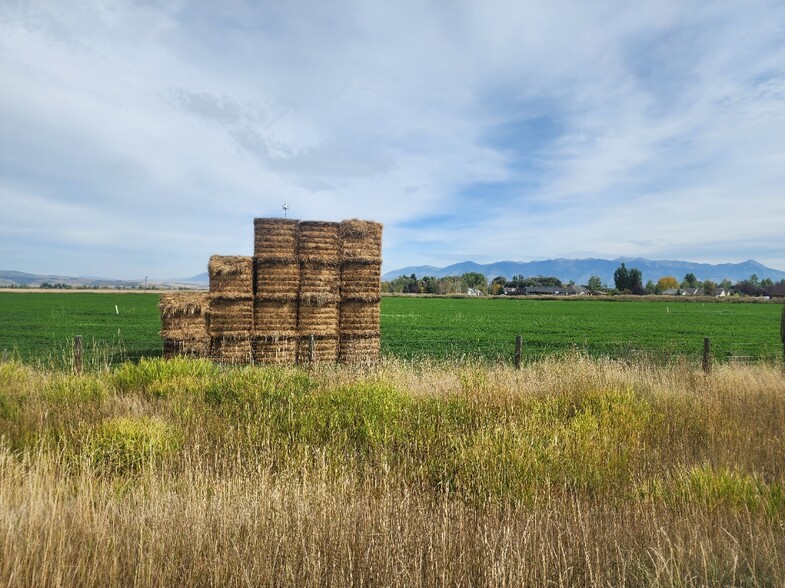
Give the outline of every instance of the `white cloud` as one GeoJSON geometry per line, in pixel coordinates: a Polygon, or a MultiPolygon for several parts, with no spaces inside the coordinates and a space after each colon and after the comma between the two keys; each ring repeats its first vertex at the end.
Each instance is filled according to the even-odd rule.
{"type": "Polygon", "coordinates": [[[455,261],[566,256],[576,251],[601,255],[669,256],[697,260],[754,259],[785,268],[782,196],[785,143],[785,10],[778,2],[697,4],[686,2],[485,2],[318,3],[180,2],[161,7],[121,1],[68,4],[39,0],[0,7],[0,130],[5,138],[0,156],[0,205],[13,212],[0,226],[0,266],[31,271],[59,271],[58,241],[84,246],[67,261],[79,273],[96,273],[90,243],[118,252],[113,274],[185,275],[202,271],[209,253],[250,253],[253,216],[277,215],[284,200],[298,218],[371,217],[386,222],[385,267],[455,261]],[[51,248],[34,245],[25,235],[50,234],[51,248]]]}

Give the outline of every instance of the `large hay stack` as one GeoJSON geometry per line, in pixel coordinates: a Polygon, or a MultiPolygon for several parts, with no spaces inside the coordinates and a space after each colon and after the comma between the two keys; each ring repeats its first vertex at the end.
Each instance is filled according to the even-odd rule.
{"type": "Polygon", "coordinates": [[[380,223],[353,219],[340,222],[341,257],[342,261],[340,283],[341,295],[339,360],[347,362],[366,362],[378,359],[380,351],[380,313],[381,247],[382,227],[380,223]]]}
{"type": "Polygon", "coordinates": [[[246,363],[256,361],[267,363],[370,361],[378,360],[380,342],[379,319],[382,224],[354,219],[340,223],[267,218],[256,218],[254,222],[254,257],[211,256],[209,266],[210,294],[189,294],[192,298],[163,295],[161,301],[162,332],[166,356],[185,353],[213,358],[226,363],[246,363]]]}
{"type": "Polygon", "coordinates": [[[340,313],[340,251],[339,224],[331,222],[305,221],[299,223],[298,255],[300,270],[300,283],[298,317],[298,333],[300,340],[298,351],[298,361],[336,362],[338,358],[339,323],[340,313]]]}
{"type": "Polygon", "coordinates": [[[205,356],[210,352],[210,340],[207,330],[206,315],[210,296],[206,293],[197,293],[179,292],[162,294],[159,303],[159,308],[161,319],[161,335],[163,339],[164,357],[170,358],[176,355],[205,356]]]}
{"type": "Polygon", "coordinates": [[[215,360],[227,363],[248,363],[251,358],[251,338],[253,327],[253,261],[252,257],[236,256],[222,256],[214,255],[209,259],[208,270],[210,286],[210,301],[208,315],[208,330],[211,340],[211,354],[215,360]]]}
{"type": "Polygon", "coordinates": [[[298,296],[300,284],[300,275],[298,263],[298,221],[289,219],[257,218],[254,222],[254,320],[253,345],[254,360],[265,363],[292,363],[296,362],[297,338],[298,296]]]}

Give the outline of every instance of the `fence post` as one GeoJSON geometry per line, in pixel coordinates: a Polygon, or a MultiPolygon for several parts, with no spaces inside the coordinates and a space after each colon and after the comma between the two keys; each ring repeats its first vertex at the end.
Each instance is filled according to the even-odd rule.
{"type": "Polygon", "coordinates": [[[7,362],[8,357],[8,353],[6,348],[4,348],[2,352],[2,361],[3,363],[7,362]]]}
{"type": "Polygon", "coordinates": [[[707,336],[704,340],[704,344],[703,359],[702,363],[703,371],[708,374],[711,370],[711,347],[710,340],[707,336]]]}
{"type": "Polygon", "coordinates": [[[782,308],[781,321],[781,340],[783,344],[783,370],[785,370],[785,303],[782,308]]]}
{"type": "Polygon", "coordinates": [[[312,333],[310,336],[309,334],[308,347],[308,357],[309,363],[312,363],[314,359],[314,336],[312,333]]]}
{"type": "Polygon", "coordinates": [[[515,344],[515,352],[514,361],[516,369],[520,369],[521,365],[522,340],[522,336],[517,334],[515,344]]]}
{"type": "Polygon", "coordinates": [[[83,359],[83,353],[82,336],[78,335],[74,337],[73,348],[73,368],[76,375],[82,375],[83,359]]]}

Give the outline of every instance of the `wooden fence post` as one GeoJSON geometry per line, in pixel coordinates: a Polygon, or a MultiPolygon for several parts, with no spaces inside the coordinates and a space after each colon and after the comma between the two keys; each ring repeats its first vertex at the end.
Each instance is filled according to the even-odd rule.
{"type": "Polygon", "coordinates": [[[710,340],[707,336],[704,340],[704,344],[703,359],[702,363],[703,371],[708,374],[711,370],[711,347],[710,340]]]}
{"type": "Polygon", "coordinates": [[[73,348],[73,368],[76,375],[82,375],[83,359],[83,353],[82,336],[78,335],[74,337],[73,348]]]}
{"type": "Polygon", "coordinates": [[[308,357],[309,363],[312,363],[314,359],[314,346],[315,342],[313,333],[309,335],[308,346],[308,357]]]}
{"type": "Polygon", "coordinates": [[[2,352],[2,361],[3,363],[7,362],[8,357],[8,353],[6,348],[4,348],[2,352]]]}
{"type": "Polygon", "coordinates": [[[781,340],[783,344],[783,370],[785,370],[785,303],[782,308],[781,321],[781,340]]]}
{"type": "Polygon", "coordinates": [[[516,369],[520,369],[521,365],[522,340],[522,335],[517,335],[515,343],[515,352],[514,361],[516,369]]]}

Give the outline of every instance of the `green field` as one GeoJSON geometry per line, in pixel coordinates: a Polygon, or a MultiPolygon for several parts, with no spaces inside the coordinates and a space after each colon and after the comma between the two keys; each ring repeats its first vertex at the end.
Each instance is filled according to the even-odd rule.
{"type": "MultiPolygon", "coordinates": [[[[524,337],[523,358],[532,359],[576,349],[594,356],[629,357],[645,356],[664,361],[676,356],[699,357],[705,336],[710,338],[715,359],[723,361],[733,358],[776,360],[782,357],[780,334],[781,305],[719,302],[556,300],[510,299],[469,299],[386,297],[382,301],[381,325],[383,354],[410,359],[425,357],[451,359],[470,357],[511,361],[516,334],[524,337]]],[[[20,293],[0,292],[0,348],[26,361],[66,364],[74,334],[83,336],[87,361],[97,363],[161,355],[160,325],[157,306],[158,294],[77,293],[20,293]]]]}

